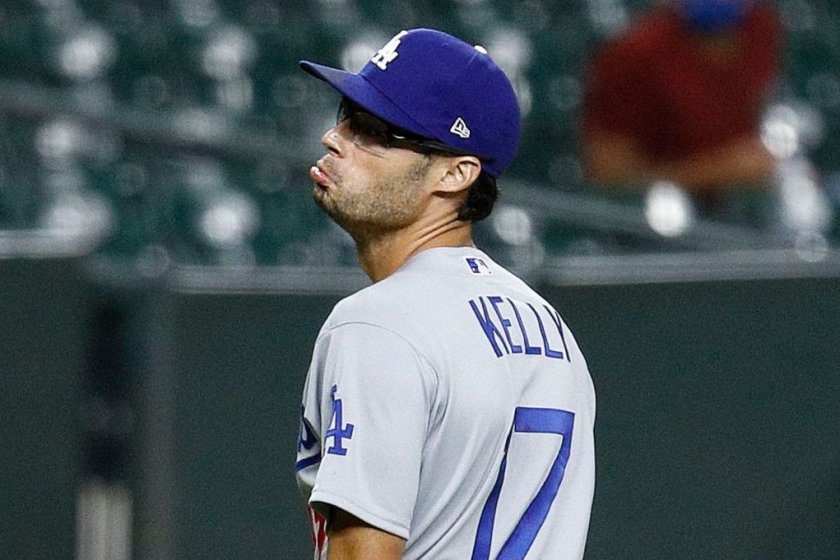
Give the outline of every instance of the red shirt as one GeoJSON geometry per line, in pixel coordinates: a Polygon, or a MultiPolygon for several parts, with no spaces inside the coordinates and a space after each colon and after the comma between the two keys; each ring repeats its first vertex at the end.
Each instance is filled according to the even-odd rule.
{"type": "Polygon", "coordinates": [[[684,27],[678,14],[669,8],[658,9],[642,19],[624,36],[607,44],[594,64],[585,102],[584,128],[593,127],[636,139],[647,156],[656,161],[676,159],[720,147],[741,136],[755,135],[768,92],[776,76],[781,39],[781,29],[775,12],[765,4],[759,3],[750,12],[744,26],[734,34],[736,48],[732,56],[713,62],[703,57],[699,51],[701,37],[684,27]]]}

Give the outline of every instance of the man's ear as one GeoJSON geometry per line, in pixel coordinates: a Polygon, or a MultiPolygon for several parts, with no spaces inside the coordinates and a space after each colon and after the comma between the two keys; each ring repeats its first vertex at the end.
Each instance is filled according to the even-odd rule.
{"type": "Polygon", "coordinates": [[[445,164],[444,173],[437,186],[438,192],[443,192],[451,194],[455,194],[466,190],[477,180],[481,170],[481,164],[477,157],[470,156],[460,156],[456,157],[448,157],[443,160],[445,164]]]}

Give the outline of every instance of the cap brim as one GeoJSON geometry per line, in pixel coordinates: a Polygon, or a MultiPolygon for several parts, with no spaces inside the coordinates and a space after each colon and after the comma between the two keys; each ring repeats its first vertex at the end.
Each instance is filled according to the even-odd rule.
{"type": "Polygon", "coordinates": [[[432,133],[418,123],[377,89],[361,75],[317,64],[307,61],[301,61],[300,65],[303,70],[317,78],[326,82],[342,94],[374,115],[395,126],[426,138],[437,139],[432,133]]]}

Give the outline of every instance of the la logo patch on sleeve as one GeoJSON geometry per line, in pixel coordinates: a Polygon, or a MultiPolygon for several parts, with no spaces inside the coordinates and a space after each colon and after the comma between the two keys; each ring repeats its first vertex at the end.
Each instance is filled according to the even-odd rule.
{"type": "Polygon", "coordinates": [[[475,257],[465,257],[465,261],[469,267],[472,274],[479,275],[492,275],[493,273],[486,263],[481,258],[475,257]]]}

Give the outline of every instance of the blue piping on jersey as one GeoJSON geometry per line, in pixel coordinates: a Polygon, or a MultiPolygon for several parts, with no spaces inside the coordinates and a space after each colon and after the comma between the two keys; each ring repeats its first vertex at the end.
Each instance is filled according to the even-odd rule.
{"type": "Polygon", "coordinates": [[[295,467],[295,472],[298,472],[311,466],[320,463],[321,459],[320,453],[307,458],[301,460],[296,462],[295,467]]]}

